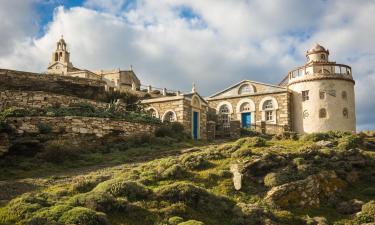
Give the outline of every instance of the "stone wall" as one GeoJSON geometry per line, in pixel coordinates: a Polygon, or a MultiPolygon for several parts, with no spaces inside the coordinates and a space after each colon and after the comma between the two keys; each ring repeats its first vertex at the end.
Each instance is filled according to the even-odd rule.
{"type": "Polygon", "coordinates": [[[106,95],[105,90],[106,82],[100,80],[96,80],[73,77],[52,75],[32,73],[19,71],[0,69],[0,90],[12,90],[35,91],[42,91],[52,93],[75,96],[83,98],[94,99],[102,98],[106,95]]]}
{"type": "Polygon", "coordinates": [[[72,104],[81,103],[88,103],[98,108],[108,108],[109,104],[107,103],[98,102],[86,99],[83,99],[76,97],[56,94],[39,91],[16,91],[8,90],[6,91],[0,91],[0,111],[6,108],[12,107],[33,108],[42,108],[58,106],[67,107],[72,104]]]}
{"type": "Polygon", "coordinates": [[[59,133],[66,132],[64,133],[87,134],[93,134],[99,137],[102,137],[107,134],[116,133],[123,136],[128,136],[137,134],[146,133],[153,134],[154,130],[156,129],[157,125],[138,123],[130,122],[122,120],[118,120],[106,118],[80,117],[67,117],[17,117],[7,118],[6,122],[15,129],[17,133],[21,134],[26,133],[39,133],[38,125],[42,124],[51,127],[53,133],[59,133]]]}

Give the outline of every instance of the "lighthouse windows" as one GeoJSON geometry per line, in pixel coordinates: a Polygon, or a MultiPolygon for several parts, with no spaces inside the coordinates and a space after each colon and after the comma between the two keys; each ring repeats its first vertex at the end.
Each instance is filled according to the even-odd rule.
{"type": "Polygon", "coordinates": [[[342,97],[345,101],[347,98],[347,92],[346,91],[342,91],[342,97]]]}
{"type": "Polygon", "coordinates": [[[319,94],[320,99],[325,99],[325,92],[324,91],[320,91],[319,94]]]}
{"type": "Polygon", "coordinates": [[[327,112],[325,108],[321,108],[319,111],[319,118],[326,118],[327,116],[327,112]]]}
{"type": "Polygon", "coordinates": [[[306,101],[309,100],[309,90],[304,90],[306,91],[302,91],[302,101],[306,101]]]}
{"type": "Polygon", "coordinates": [[[344,118],[348,118],[348,110],[349,109],[345,108],[343,110],[343,116],[344,118]]]}

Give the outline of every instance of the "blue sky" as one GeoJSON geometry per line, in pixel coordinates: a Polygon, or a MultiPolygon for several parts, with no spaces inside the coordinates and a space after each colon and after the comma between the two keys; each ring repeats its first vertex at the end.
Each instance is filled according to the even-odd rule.
{"type": "Polygon", "coordinates": [[[205,96],[212,94],[244,79],[276,84],[293,68],[305,64],[305,51],[318,42],[330,50],[330,60],[352,66],[356,84],[356,96],[357,124],[360,129],[375,129],[375,101],[372,95],[372,90],[375,85],[375,46],[373,42],[375,38],[375,2],[371,0],[282,0],[126,0],[14,0],[1,2],[0,15],[8,19],[0,21],[0,67],[39,72],[45,72],[56,41],[62,34],[68,43],[73,64],[78,67],[93,70],[118,68],[127,69],[132,64],[143,84],[189,91],[193,82],[197,83],[198,91],[205,96]]]}

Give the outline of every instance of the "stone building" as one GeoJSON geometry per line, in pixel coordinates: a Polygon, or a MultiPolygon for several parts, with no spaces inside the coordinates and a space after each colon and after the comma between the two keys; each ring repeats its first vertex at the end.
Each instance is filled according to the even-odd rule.
{"type": "Polygon", "coordinates": [[[121,70],[119,69],[107,71],[103,71],[103,70],[95,72],[87,70],[80,69],[73,66],[72,62],[70,62],[70,53],[67,48],[67,45],[62,36],[61,39],[57,43],[55,52],[53,52],[50,64],[49,64],[47,72],[49,74],[55,74],[63,76],[70,76],[91,79],[102,80],[106,82],[108,90],[114,90],[123,91],[131,89],[134,90],[139,90],[141,85],[140,81],[132,69],[130,70],[121,70]]]}
{"type": "MultiPolygon", "coordinates": [[[[233,125],[239,123],[238,127],[254,129],[268,133],[276,133],[284,131],[294,131],[300,133],[307,133],[333,130],[352,131],[356,130],[354,83],[350,66],[329,61],[329,51],[318,44],[306,52],[307,60],[306,64],[289,72],[279,85],[274,85],[248,80],[244,80],[206,98],[202,98],[193,87],[192,92],[185,94],[168,94],[166,88],[162,90],[163,94],[153,95],[151,86],[147,86],[147,91],[152,98],[141,101],[150,113],[163,121],[174,121],[181,122],[194,139],[205,139],[208,133],[214,133],[238,131],[233,125]],[[209,120],[215,120],[214,126],[209,120]],[[214,114],[214,119],[210,117],[214,114]],[[213,126],[216,130],[212,131],[213,126]]],[[[75,68],[69,60],[70,55],[66,48],[66,42],[62,38],[57,44],[56,50],[52,56],[52,62],[48,68],[48,73],[66,76],[74,76],[105,81],[108,89],[123,90],[131,89],[136,90],[140,89],[140,81],[132,70],[128,71],[122,71],[118,70],[93,72],[75,68]]]]}
{"type": "Polygon", "coordinates": [[[244,80],[224,90],[212,95],[206,99],[211,107],[218,116],[218,122],[222,129],[228,130],[230,125],[231,120],[239,120],[242,128],[253,128],[259,130],[263,128],[267,132],[280,132],[291,127],[291,93],[287,88],[248,80],[244,80]]]}
{"type": "Polygon", "coordinates": [[[306,52],[307,61],[306,64],[291,71],[287,75],[280,85],[287,88],[292,92],[293,112],[293,130],[299,133],[309,133],[313,132],[334,130],[351,131],[356,132],[355,98],[354,87],[355,81],[353,80],[351,67],[342,64],[338,64],[329,60],[329,51],[320,45],[316,44],[315,46],[306,52]]]}
{"type": "Polygon", "coordinates": [[[142,102],[145,106],[147,111],[155,117],[160,119],[163,122],[178,122],[182,123],[186,131],[191,134],[192,138],[195,140],[202,139],[206,139],[207,131],[207,122],[208,104],[206,100],[199,95],[193,86],[192,92],[184,94],[179,94],[179,93],[174,96],[163,96],[155,98],[144,100],[142,102]]]}

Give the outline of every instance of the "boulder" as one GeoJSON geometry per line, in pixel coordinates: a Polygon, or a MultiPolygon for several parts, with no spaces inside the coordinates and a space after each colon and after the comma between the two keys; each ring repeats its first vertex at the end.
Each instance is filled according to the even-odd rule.
{"type": "Polygon", "coordinates": [[[366,141],[368,142],[364,142],[363,145],[364,147],[371,150],[375,150],[375,141],[366,141]]]}
{"type": "Polygon", "coordinates": [[[270,205],[276,207],[284,208],[295,207],[302,207],[306,208],[313,207],[319,207],[320,201],[324,198],[328,198],[333,195],[334,195],[345,187],[346,183],[337,177],[336,173],[333,171],[323,171],[317,174],[308,176],[306,179],[288,183],[278,186],[274,187],[266,193],[265,201],[270,205]]]}
{"type": "Polygon", "coordinates": [[[325,147],[329,148],[334,146],[334,143],[332,141],[328,141],[322,140],[315,143],[315,144],[320,147],[325,147]]]}
{"type": "Polygon", "coordinates": [[[362,205],[365,203],[361,201],[356,199],[352,199],[354,200],[346,201],[342,202],[338,204],[336,208],[339,213],[344,214],[352,214],[361,211],[362,205]]]}
{"type": "Polygon", "coordinates": [[[240,172],[240,168],[239,164],[232,164],[230,168],[231,173],[232,171],[233,177],[233,181],[235,189],[236,190],[240,190],[242,186],[242,173],[240,172]]]}

